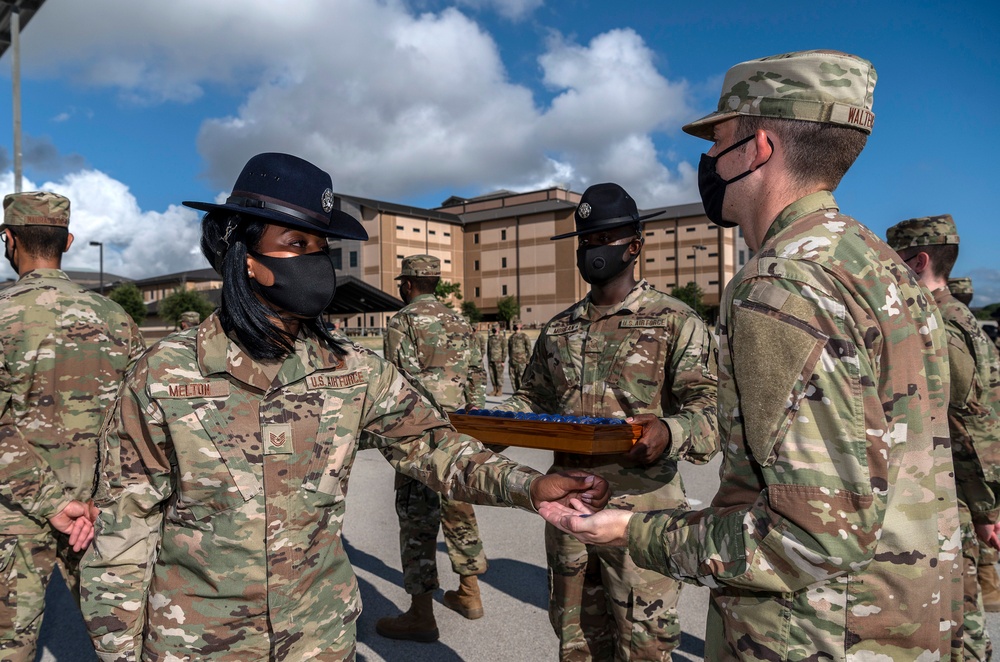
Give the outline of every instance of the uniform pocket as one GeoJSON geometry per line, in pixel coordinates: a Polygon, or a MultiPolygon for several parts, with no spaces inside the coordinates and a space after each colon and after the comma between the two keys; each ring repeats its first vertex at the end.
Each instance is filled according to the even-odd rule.
{"type": "Polygon", "coordinates": [[[12,633],[15,625],[17,605],[17,575],[14,560],[17,544],[17,537],[13,536],[0,538],[0,632],[7,633],[12,633]]]}
{"type": "Polygon", "coordinates": [[[629,415],[646,410],[659,408],[658,395],[663,387],[666,377],[664,368],[666,351],[668,342],[667,329],[661,326],[634,330],[626,340],[621,343],[614,357],[607,380],[622,410],[629,415]]]}

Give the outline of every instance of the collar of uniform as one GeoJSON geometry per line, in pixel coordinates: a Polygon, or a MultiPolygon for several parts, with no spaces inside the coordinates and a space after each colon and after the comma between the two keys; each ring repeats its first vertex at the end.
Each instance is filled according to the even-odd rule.
{"type": "Polygon", "coordinates": [[[766,244],[785,229],[792,225],[795,221],[807,215],[824,210],[839,212],[839,207],[830,191],[823,190],[808,195],[795,201],[780,212],[767,231],[761,245],[766,244]]]}
{"type": "MultiPolygon", "coordinates": [[[[198,361],[204,375],[228,373],[241,382],[266,392],[274,384],[262,366],[224,333],[217,313],[213,313],[199,328],[197,345],[198,361]]],[[[303,378],[319,369],[339,367],[340,363],[332,352],[327,348],[310,332],[304,331],[296,340],[294,353],[286,357],[276,379],[284,384],[303,378]]]]}
{"type": "Polygon", "coordinates": [[[415,303],[419,301],[426,301],[428,300],[437,301],[436,295],[428,293],[424,293],[426,294],[421,294],[411,299],[410,304],[415,303]]]}
{"type": "Polygon", "coordinates": [[[931,291],[931,295],[938,307],[942,308],[945,303],[950,301],[953,298],[951,293],[947,286],[944,286],[931,291]]]}
{"type": "Polygon", "coordinates": [[[43,268],[30,271],[21,276],[18,280],[36,279],[47,278],[52,278],[64,280],[70,280],[67,274],[60,269],[53,269],[43,268]]]}
{"type": "Polygon", "coordinates": [[[586,319],[592,322],[603,317],[610,317],[624,310],[633,313],[639,309],[641,300],[650,287],[646,280],[641,278],[621,302],[612,306],[604,315],[597,314],[593,305],[590,292],[572,311],[572,319],[586,319]]]}

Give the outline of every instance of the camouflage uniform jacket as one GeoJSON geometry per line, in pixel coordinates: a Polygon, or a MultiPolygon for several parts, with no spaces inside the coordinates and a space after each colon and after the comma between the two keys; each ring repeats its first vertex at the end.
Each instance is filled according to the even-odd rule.
{"type": "Polygon", "coordinates": [[[719,407],[724,457],[719,491],[708,510],[631,517],[627,545],[636,563],[712,589],[705,659],[803,660],[808,659],[947,659],[961,618],[960,539],[946,417],[948,365],[943,327],[937,309],[891,249],[857,221],[840,214],[832,195],[824,191],[804,197],[783,210],[767,231],[760,250],[727,287],[720,311],[719,407]]]}
{"type": "Polygon", "coordinates": [[[439,301],[431,293],[418,296],[389,320],[384,341],[384,356],[403,373],[405,377],[446,414],[471,406],[482,408],[485,404],[486,377],[478,341],[472,328],[465,320],[439,301]]]}
{"type": "Polygon", "coordinates": [[[495,334],[491,332],[488,337],[488,360],[492,363],[503,363],[506,359],[507,345],[505,336],[499,333],[495,334]]]}
{"type": "Polygon", "coordinates": [[[526,364],[530,357],[532,350],[532,343],[529,337],[525,333],[518,331],[511,335],[508,341],[509,356],[512,363],[521,364],[526,364]]]}
{"type": "Polygon", "coordinates": [[[128,366],[146,349],[137,326],[119,305],[70,281],[63,271],[56,269],[37,269],[24,274],[17,282],[0,292],[0,345],[3,351],[3,365],[0,371],[0,399],[3,415],[0,419],[0,454],[2,461],[0,515],[0,533],[23,535],[39,533],[45,519],[61,510],[70,499],[88,500],[92,495],[100,429],[128,366]]]}
{"type": "Polygon", "coordinates": [[[326,343],[305,332],[295,343],[295,352],[280,362],[256,362],[224,334],[215,313],[198,327],[169,336],[150,349],[129,374],[103,436],[97,503],[102,510],[94,543],[84,558],[82,570],[82,611],[101,659],[134,660],[140,653],[154,659],[229,660],[345,658],[353,652],[355,623],[361,608],[357,582],[340,539],[350,470],[358,448],[377,448],[397,470],[451,497],[478,504],[508,504],[530,509],[529,486],[536,472],[488,452],[473,438],[458,434],[391,365],[361,347],[345,344],[346,354],[339,358],[326,343]]]}
{"type": "MultiPolygon", "coordinates": [[[[705,463],[718,451],[718,433],[716,427],[716,378],[714,372],[714,342],[701,319],[685,303],[655,290],[644,280],[636,284],[623,301],[602,314],[591,305],[590,295],[549,321],[540,334],[522,380],[522,388],[502,404],[502,409],[582,416],[625,417],[647,412],[659,416],[670,430],[671,444],[656,462],[666,482],[676,479],[676,460],[705,463]]],[[[622,460],[621,456],[608,456],[609,463],[622,460]]],[[[606,476],[615,485],[619,482],[615,476],[606,476]]]]}
{"type": "Polygon", "coordinates": [[[932,293],[942,315],[948,335],[949,360],[951,372],[951,394],[948,412],[959,499],[969,506],[974,524],[994,524],[1000,516],[1000,394],[1000,363],[992,343],[968,308],[951,294],[947,288],[939,288],[932,293]]]}

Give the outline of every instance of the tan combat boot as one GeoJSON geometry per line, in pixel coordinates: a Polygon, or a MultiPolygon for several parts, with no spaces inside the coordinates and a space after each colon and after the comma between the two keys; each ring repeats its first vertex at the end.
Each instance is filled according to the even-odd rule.
{"type": "Polygon", "coordinates": [[[984,610],[988,612],[1000,612],[1000,580],[995,565],[991,564],[987,565],[981,565],[977,567],[979,581],[982,597],[984,610]]]}
{"type": "Polygon", "coordinates": [[[484,614],[477,577],[473,575],[460,577],[460,586],[458,590],[445,592],[443,602],[447,607],[457,612],[466,618],[472,620],[481,618],[484,614]]]}
{"type": "Polygon", "coordinates": [[[375,629],[378,634],[388,638],[406,640],[427,643],[438,641],[439,633],[433,613],[433,593],[429,592],[424,594],[411,596],[411,609],[397,617],[385,617],[378,620],[375,629]]]}

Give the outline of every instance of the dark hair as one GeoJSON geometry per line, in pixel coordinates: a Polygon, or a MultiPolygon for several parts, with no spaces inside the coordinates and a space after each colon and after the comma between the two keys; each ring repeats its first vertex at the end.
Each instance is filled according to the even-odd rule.
{"type": "MultiPolygon", "coordinates": [[[[272,321],[275,312],[259,300],[253,290],[247,271],[248,248],[256,251],[269,222],[257,217],[222,211],[211,211],[203,217],[201,245],[202,252],[222,277],[223,283],[219,318],[224,331],[235,338],[254,360],[281,359],[294,351],[294,338],[272,321]]],[[[340,342],[331,336],[319,317],[301,323],[327,342],[336,355],[342,356],[346,353],[340,342]]]]}
{"type": "Polygon", "coordinates": [[[419,294],[434,294],[437,286],[441,279],[439,276],[403,276],[400,280],[406,280],[410,283],[413,290],[419,294]]]}
{"type": "Polygon", "coordinates": [[[832,124],[792,119],[739,115],[737,119],[737,136],[744,137],[762,130],[775,134],[779,138],[784,150],[784,159],[791,175],[799,185],[821,185],[831,191],[836,189],[844,175],[853,164],[865,146],[868,135],[860,130],[832,124]]]}
{"type": "Polygon", "coordinates": [[[930,258],[931,272],[938,279],[948,279],[950,275],[958,256],[959,248],[958,244],[934,244],[928,245],[910,246],[898,252],[900,258],[906,261],[922,252],[927,254],[930,258]]]}
{"type": "Polygon", "coordinates": [[[20,250],[26,254],[40,258],[54,260],[60,259],[65,249],[68,238],[68,228],[64,227],[38,225],[14,226],[7,225],[6,229],[10,230],[20,250]]]}

